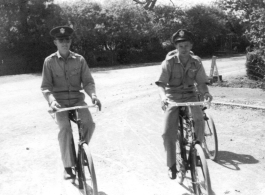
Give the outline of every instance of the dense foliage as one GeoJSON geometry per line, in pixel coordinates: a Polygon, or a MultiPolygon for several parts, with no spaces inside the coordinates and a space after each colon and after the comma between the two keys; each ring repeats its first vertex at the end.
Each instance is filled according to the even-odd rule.
{"type": "Polygon", "coordinates": [[[33,72],[40,72],[45,57],[56,50],[49,33],[50,28],[60,25],[67,25],[71,26],[75,29],[75,33],[73,41],[72,50],[83,55],[92,67],[99,66],[110,66],[118,64],[123,64],[147,62],[162,61],[168,51],[174,48],[170,42],[171,35],[179,29],[184,28],[192,31],[196,35],[196,40],[194,50],[195,54],[202,56],[212,56],[216,50],[226,50],[230,51],[237,47],[236,51],[245,51],[245,48],[248,43],[243,35],[245,28],[236,16],[222,11],[219,6],[213,6],[199,5],[185,9],[176,6],[156,5],[151,11],[147,10],[131,1],[123,0],[109,0],[106,4],[102,5],[89,0],[78,0],[71,4],[54,4],[52,0],[2,0],[0,3],[0,57],[2,61],[0,75],[33,72]],[[232,33],[234,36],[227,36],[232,33]]]}
{"type": "Polygon", "coordinates": [[[248,77],[252,79],[258,80],[262,79],[263,81],[265,78],[265,55],[264,51],[265,47],[265,1],[261,0],[223,0],[221,5],[225,11],[231,15],[236,16],[241,19],[242,23],[246,30],[244,34],[247,37],[251,44],[251,46],[247,48],[248,52],[246,65],[248,77]]]}

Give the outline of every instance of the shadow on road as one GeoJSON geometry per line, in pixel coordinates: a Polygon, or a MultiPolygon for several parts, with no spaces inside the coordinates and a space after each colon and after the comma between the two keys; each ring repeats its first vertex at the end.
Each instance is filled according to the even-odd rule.
{"type": "Polygon", "coordinates": [[[255,164],[259,162],[259,161],[252,156],[251,155],[243,154],[237,154],[232,152],[226,151],[218,151],[217,163],[229,169],[234,170],[240,170],[240,169],[238,165],[243,164],[255,164]]]}
{"type": "MultiPolygon", "coordinates": [[[[191,185],[187,186],[183,185],[185,184],[179,184],[188,191],[191,193],[185,193],[181,195],[188,195],[193,194],[193,187],[191,185]]],[[[186,177],[185,179],[187,179],[191,181],[191,178],[186,177]]]]}
{"type": "MultiPolygon", "coordinates": [[[[193,195],[194,193],[194,191],[192,185],[185,186],[184,184],[179,184],[188,191],[191,193],[185,193],[181,195],[193,195]]],[[[211,193],[210,195],[216,195],[213,189],[212,188],[211,193]]],[[[186,177],[184,178],[190,180],[190,182],[192,182],[190,177],[186,177]]]]}
{"type": "MultiPolygon", "coordinates": [[[[75,182],[79,180],[75,180],[72,184],[79,192],[79,194],[83,194],[81,195],[86,194],[88,194],[84,192],[84,189],[79,189],[79,187],[78,182],[75,182]]],[[[89,194],[93,194],[93,190],[89,185],[85,185],[88,186],[86,188],[88,189],[89,193],[89,194]]],[[[107,195],[105,192],[101,191],[100,192],[99,190],[98,195],[107,195]]]]}

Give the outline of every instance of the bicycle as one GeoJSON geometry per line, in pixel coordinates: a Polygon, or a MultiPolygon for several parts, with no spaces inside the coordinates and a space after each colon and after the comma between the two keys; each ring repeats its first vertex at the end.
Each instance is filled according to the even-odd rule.
{"type": "Polygon", "coordinates": [[[216,161],[218,156],[218,142],[217,133],[214,121],[210,114],[208,114],[204,111],[208,108],[206,107],[202,108],[204,116],[205,123],[204,138],[203,143],[202,143],[206,153],[211,160],[216,161]]]}
{"type": "Polygon", "coordinates": [[[82,129],[82,122],[80,118],[79,117],[78,110],[81,109],[90,108],[92,107],[97,108],[96,104],[91,106],[79,106],[64,108],[62,108],[56,111],[49,110],[48,113],[53,114],[57,112],[61,112],[68,111],[69,115],[69,120],[70,120],[77,124],[79,137],[78,147],[77,154],[76,152],[74,140],[72,137],[72,142],[71,144],[76,161],[75,172],[78,177],[79,189],[83,189],[85,195],[91,194],[96,195],[98,195],[98,192],[96,176],[94,165],[91,153],[88,144],[84,141],[82,129]]]}
{"type": "Polygon", "coordinates": [[[191,174],[192,184],[195,195],[210,195],[212,191],[210,177],[205,155],[202,148],[200,144],[196,139],[194,127],[194,120],[191,114],[191,106],[205,106],[210,104],[206,102],[187,102],[183,103],[169,102],[169,104],[180,107],[179,116],[179,129],[180,137],[179,139],[181,152],[181,156],[184,162],[185,172],[181,179],[180,183],[182,183],[188,170],[190,170],[191,174]]]}

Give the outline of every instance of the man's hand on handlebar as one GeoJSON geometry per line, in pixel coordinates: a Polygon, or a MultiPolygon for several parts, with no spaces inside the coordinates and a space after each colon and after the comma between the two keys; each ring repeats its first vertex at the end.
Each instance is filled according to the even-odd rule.
{"type": "Polygon", "coordinates": [[[204,94],[204,100],[207,102],[211,102],[213,98],[211,94],[207,92],[204,94]]]}
{"type": "Polygon", "coordinates": [[[61,106],[58,102],[54,100],[54,102],[53,100],[50,106],[53,111],[56,111],[60,109],[61,107],[61,106]]]}
{"type": "Polygon", "coordinates": [[[100,112],[101,110],[101,108],[102,106],[100,101],[95,94],[94,96],[93,94],[92,99],[92,103],[98,106],[99,110],[100,112]]]}
{"type": "Polygon", "coordinates": [[[163,111],[165,111],[168,105],[168,98],[167,97],[163,97],[161,100],[161,107],[163,111]]]}

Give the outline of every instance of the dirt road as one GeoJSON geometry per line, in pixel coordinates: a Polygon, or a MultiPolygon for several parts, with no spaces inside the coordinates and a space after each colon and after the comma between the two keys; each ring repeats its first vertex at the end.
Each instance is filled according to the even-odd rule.
{"type": "MultiPolygon", "coordinates": [[[[176,194],[185,195],[192,194],[190,179],[186,179],[183,186],[178,185],[177,182],[168,179],[161,133],[163,115],[159,106],[159,99],[156,86],[154,84],[160,66],[149,66],[136,68],[96,72],[93,74],[98,87],[98,94],[103,104],[103,111],[93,114],[97,126],[91,144],[98,181],[100,195],[167,195],[176,194]]],[[[0,100],[1,107],[0,116],[1,120],[0,143],[0,194],[7,195],[18,195],[82,194],[76,187],[62,180],[62,167],[57,140],[57,128],[52,119],[47,112],[47,104],[39,90],[41,79],[40,75],[20,75],[0,77],[0,89],[1,93],[0,100]]],[[[257,110],[213,106],[209,111],[213,116],[217,126],[219,142],[219,156],[217,164],[208,160],[213,189],[216,195],[230,194],[254,195],[265,195],[265,145],[263,141],[265,130],[264,112],[257,110]]],[[[265,95],[263,91],[258,89],[238,89],[211,87],[211,92],[217,101],[244,103],[265,106],[265,95]]],[[[222,72],[222,67],[228,71],[231,64],[241,70],[244,65],[245,57],[217,60],[220,73],[224,75],[229,71],[222,72]]],[[[211,61],[203,61],[207,72],[211,61]]],[[[244,73],[236,71],[240,75],[244,75],[244,73]]]]}

